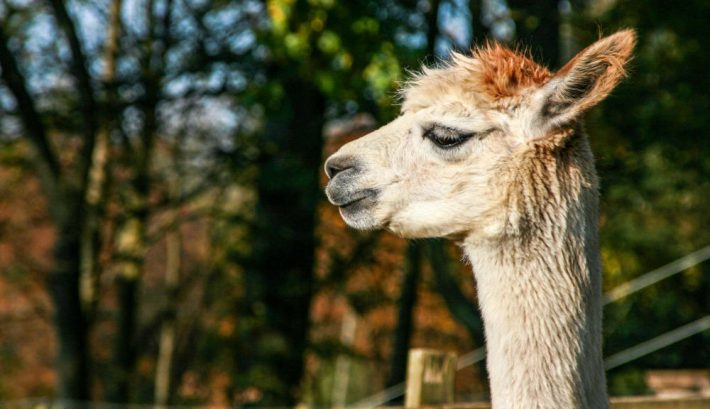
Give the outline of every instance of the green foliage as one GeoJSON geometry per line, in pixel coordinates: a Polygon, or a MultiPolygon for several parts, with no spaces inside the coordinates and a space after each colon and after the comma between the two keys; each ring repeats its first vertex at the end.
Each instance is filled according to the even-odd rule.
{"type": "Polygon", "coordinates": [[[266,2],[269,24],[258,34],[269,48],[264,63],[287,67],[279,76],[269,76],[269,85],[252,90],[259,93],[264,89],[271,94],[267,98],[255,97],[254,102],[270,101],[275,106],[274,101],[284,96],[277,84],[283,85],[291,77],[312,80],[319,90],[329,101],[331,115],[351,114],[361,110],[371,111],[386,120],[395,113],[392,108],[394,93],[398,84],[402,79],[404,69],[417,68],[422,49],[403,39],[403,35],[425,29],[413,16],[421,13],[414,4],[390,0],[385,2],[362,0],[348,2],[279,0],[266,2]]]}
{"type": "Polygon", "coordinates": [[[608,381],[609,394],[616,396],[634,396],[645,395],[650,393],[646,385],[643,370],[633,369],[621,371],[608,381]]]}

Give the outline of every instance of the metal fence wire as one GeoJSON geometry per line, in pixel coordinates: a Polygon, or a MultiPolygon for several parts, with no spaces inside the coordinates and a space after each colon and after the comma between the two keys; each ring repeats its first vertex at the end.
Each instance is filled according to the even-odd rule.
{"type": "MultiPolygon", "coordinates": [[[[710,258],[710,244],[674,261],[644,274],[618,286],[603,295],[603,305],[607,305],[624,298],[656,283],[686,270],[710,258]]],[[[710,328],[710,314],[695,321],[665,333],[649,340],[610,356],[605,359],[605,369],[612,369],[704,331],[710,328]]],[[[379,406],[404,395],[405,383],[399,383],[348,406],[359,408],[371,408],[379,406]]],[[[485,346],[459,356],[457,363],[457,371],[469,367],[479,362],[485,358],[485,346]]]]}

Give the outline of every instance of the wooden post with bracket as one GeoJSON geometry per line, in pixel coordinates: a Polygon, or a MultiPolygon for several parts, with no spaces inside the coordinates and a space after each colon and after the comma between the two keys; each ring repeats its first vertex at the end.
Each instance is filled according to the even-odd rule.
{"type": "Polygon", "coordinates": [[[413,349],[409,351],[405,396],[405,408],[415,408],[426,406],[448,404],[453,403],[454,395],[454,381],[456,369],[457,357],[455,353],[428,349],[413,349]]]}

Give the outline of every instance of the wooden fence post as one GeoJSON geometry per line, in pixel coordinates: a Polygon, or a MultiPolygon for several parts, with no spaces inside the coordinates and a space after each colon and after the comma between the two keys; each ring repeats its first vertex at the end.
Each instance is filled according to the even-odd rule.
{"type": "Polygon", "coordinates": [[[454,395],[454,380],[456,369],[457,357],[455,353],[428,349],[411,349],[409,352],[405,396],[405,408],[415,408],[423,406],[453,403],[454,395]]]}

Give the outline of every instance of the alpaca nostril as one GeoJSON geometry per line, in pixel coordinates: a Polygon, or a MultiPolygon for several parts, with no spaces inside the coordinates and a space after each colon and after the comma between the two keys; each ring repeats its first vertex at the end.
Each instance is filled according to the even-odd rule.
{"type": "Polygon", "coordinates": [[[346,169],[341,168],[331,165],[333,164],[328,164],[325,169],[327,175],[329,179],[331,179],[336,176],[336,174],[346,169]]]}
{"type": "Polygon", "coordinates": [[[327,176],[331,179],[335,177],[339,173],[346,170],[354,167],[354,161],[352,157],[346,156],[336,156],[328,159],[325,164],[325,171],[327,176]]]}

